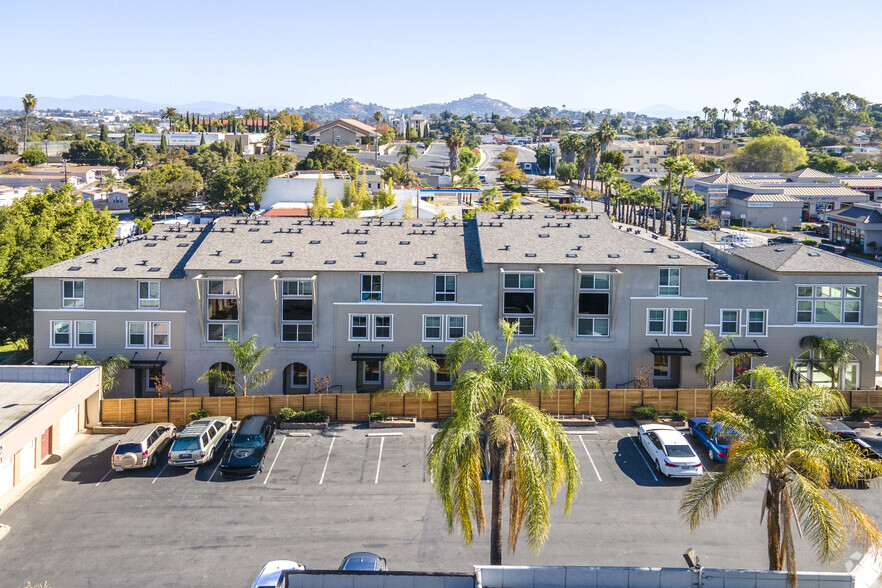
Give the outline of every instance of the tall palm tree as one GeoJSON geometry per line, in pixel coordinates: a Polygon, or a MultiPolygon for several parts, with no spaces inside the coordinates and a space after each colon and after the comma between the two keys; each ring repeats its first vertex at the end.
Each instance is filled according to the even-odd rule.
{"type": "Polygon", "coordinates": [[[468,170],[456,175],[457,179],[455,183],[456,187],[473,189],[474,188],[480,188],[481,184],[480,175],[474,171],[468,170]]]}
{"type": "Polygon", "coordinates": [[[741,114],[738,109],[739,106],[742,101],[738,96],[733,101],[734,105],[732,111],[734,120],[738,121],[741,117],[741,114]]]}
{"type": "Polygon", "coordinates": [[[595,134],[599,144],[599,153],[602,155],[605,151],[609,143],[610,143],[615,139],[616,133],[615,129],[608,124],[604,123],[599,128],[595,134]]]}
{"type": "Polygon", "coordinates": [[[578,464],[569,441],[561,426],[549,415],[513,395],[516,390],[537,390],[544,396],[562,384],[573,386],[577,399],[583,386],[578,366],[559,350],[544,356],[528,345],[513,345],[518,324],[500,321],[505,343],[502,355],[495,345],[475,331],[451,344],[446,351],[447,365],[453,377],[453,415],[442,423],[429,448],[427,465],[451,532],[458,525],[467,545],[471,544],[475,528],[480,534],[486,527],[481,474],[486,452],[491,472],[490,564],[502,564],[502,535],[504,503],[509,492],[508,545],[514,551],[522,528],[526,529],[528,545],[537,554],[547,538],[550,526],[550,509],[561,487],[566,486],[566,510],[567,514],[581,482],[578,464]],[[474,365],[475,369],[463,370],[465,364],[474,365]]]}
{"type": "Polygon", "coordinates": [[[464,138],[461,130],[457,128],[451,130],[443,139],[449,150],[449,162],[451,175],[459,166],[459,150],[464,144],[464,138]]]}
{"type": "Polygon", "coordinates": [[[582,140],[580,136],[574,133],[569,133],[561,137],[559,144],[561,151],[561,156],[564,162],[573,163],[577,152],[581,148],[582,140]]]}
{"type": "Polygon", "coordinates": [[[594,182],[597,166],[597,156],[600,151],[601,144],[599,139],[596,135],[592,135],[585,138],[582,145],[582,152],[584,159],[584,167],[580,176],[580,185],[584,180],[586,172],[591,180],[591,189],[594,190],[594,182]]]}
{"type": "Polygon", "coordinates": [[[29,116],[36,106],[38,100],[33,94],[29,93],[22,98],[23,110],[24,108],[26,122],[25,126],[24,149],[27,149],[27,142],[29,135],[29,116]]]}
{"type": "Polygon", "coordinates": [[[405,144],[400,148],[399,153],[399,163],[404,164],[409,172],[409,163],[412,158],[418,158],[418,153],[415,146],[411,144],[405,144]]]}
{"type": "MultiPolygon", "coordinates": [[[[647,224],[648,222],[648,216],[652,216],[652,226],[651,230],[655,233],[656,227],[656,223],[655,212],[660,208],[661,202],[661,196],[657,190],[649,186],[643,186],[638,190],[642,195],[642,199],[645,209],[644,219],[647,224]]],[[[649,225],[644,223],[644,228],[649,229],[649,225]]]]}
{"type": "Polygon", "coordinates": [[[858,354],[868,358],[872,357],[872,352],[869,346],[864,341],[852,338],[839,339],[809,335],[800,339],[799,345],[812,351],[810,360],[812,367],[830,378],[832,388],[838,389],[842,375],[849,363],[855,360],[858,354]]]}
{"type": "Polygon", "coordinates": [[[670,158],[676,157],[682,154],[683,149],[683,145],[679,141],[673,140],[669,140],[666,145],[667,156],[670,158]]]}
{"type": "Polygon", "coordinates": [[[174,123],[180,116],[177,111],[175,107],[167,107],[161,114],[160,120],[167,119],[169,122],[170,129],[174,123]]]}
{"type": "Polygon", "coordinates": [[[272,378],[274,370],[270,369],[261,370],[257,369],[266,354],[272,350],[272,346],[258,347],[256,333],[244,342],[240,343],[229,339],[225,339],[232,354],[235,372],[216,369],[210,369],[199,377],[198,381],[205,382],[224,388],[232,395],[240,393],[246,397],[249,392],[254,393],[267,384],[272,378]],[[238,382],[236,377],[237,373],[241,378],[238,382]]]}
{"type": "Polygon", "coordinates": [[[816,423],[821,415],[841,413],[848,406],[836,390],[812,386],[791,387],[786,376],[779,368],[761,366],[745,373],[755,385],[752,389],[737,383],[722,383],[715,389],[731,409],[715,409],[710,416],[723,427],[736,433],[738,442],[731,447],[726,464],[719,470],[696,479],[686,491],[680,506],[681,515],[693,531],[709,518],[716,517],[723,507],[736,500],[759,480],[766,479],[761,520],[766,519],[769,569],[779,571],[786,567],[791,586],[796,586],[796,562],[792,521],[796,518],[798,533],[812,544],[821,561],[827,563],[838,560],[853,539],[865,550],[882,547],[882,534],[868,514],[835,486],[856,486],[861,476],[882,476],[882,462],[871,460],[855,445],[838,442],[816,423]]]}
{"type": "Polygon", "coordinates": [[[606,197],[604,209],[605,213],[609,214],[610,210],[610,199],[611,193],[610,189],[611,183],[619,174],[619,173],[615,166],[607,162],[600,165],[597,171],[597,176],[601,181],[603,185],[603,190],[606,197]]]}
{"type": "Polygon", "coordinates": [[[659,234],[663,236],[667,234],[667,218],[670,213],[671,201],[671,192],[674,181],[673,177],[674,159],[668,158],[662,162],[662,166],[668,171],[668,175],[660,178],[658,181],[658,185],[662,192],[661,212],[662,216],[659,230],[659,234]]]}
{"type": "Polygon", "coordinates": [[[702,197],[692,190],[685,190],[681,198],[686,207],[684,217],[687,221],[687,223],[683,225],[681,239],[679,240],[686,241],[687,239],[687,235],[688,219],[693,208],[698,208],[703,205],[704,201],[702,197]]]}
{"type": "Polygon", "coordinates": [[[286,136],[284,128],[281,122],[273,118],[269,123],[264,141],[268,146],[269,150],[269,155],[272,156],[275,151],[277,146],[286,136]]]}
{"type": "Polygon", "coordinates": [[[121,355],[109,356],[101,360],[96,360],[87,354],[83,353],[76,355],[71,363],[77,364],[81,366],[100,366],[102,369],[102,388],[103,394],[110,391],[117,385],[117,378],[121,370],[129,368],[130,362],[127,358],[121,355]]]}
{"type": "Polygon", "coordinates": [[[373,117],[377,125],[379,124],[383,116],[381,111],[378,110],[374,112],[373,117]]]}
{"type": "Polygon", "coordinates": [[[402,395],[409,394],[417,398],[431,398],[431,388],[422,378],[425,373],[434,371],[438,369],[438,365],[422,345],[414,345],[402,351],[389,353],[383,363],[383,368],[394,375],[392,382],[392,387],[387,391],[402,395]]]}

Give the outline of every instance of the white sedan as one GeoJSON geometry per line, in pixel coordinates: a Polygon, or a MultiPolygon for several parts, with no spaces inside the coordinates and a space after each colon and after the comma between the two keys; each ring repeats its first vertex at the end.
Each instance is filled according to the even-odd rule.
{"type": "Polygon", "coordinates": [[[290,570],[305,570],[304,566],[293,561],[287,560],[275,560],[269,562],[263,567],[252,585],[252,588],[275,588],[283,573],[290,570]]]}
{"type": "Polygon", "coordinates": [[[673,427],[657,424],[649,424],[638,427],[638,436],[643,447],[659,472],[668,477],[700,477],[704,472],[701,460],[683,435],[673,427]]]}

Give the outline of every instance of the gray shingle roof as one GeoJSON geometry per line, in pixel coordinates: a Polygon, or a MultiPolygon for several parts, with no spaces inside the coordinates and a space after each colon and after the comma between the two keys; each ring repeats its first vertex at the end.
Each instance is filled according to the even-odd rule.
{"type": "Polygon", "coordinates": [[[462,221],[361,219],[220,218],[215,222],[202,244],[185,266],[188,272],[265,270],[270,271],[378,271],[459,272],[480,271],[480,259],[476,238],[464,238],[469,232],[462,221]]]}
{"type": "Polygon", "coordinates": [[[762,267],[782,273],[866,274],[877,274],[877,267],[815,248],[797,244],[739,248],[728,252],[729,255],[739,257],[762,267]]]}
{"type": "Polygon", "coordinates": [[[32,278],[154,278],[184,278],[183,264],[198,246],[206,228],[201,226],[187,226],[155,225],[147,235],[127,239],[33,272],[25,276],[32,278]]]}
{"type": "Polygon", "coordinates": [[[652,239],[645,230],[618,223],[612,223],[602,215],[586,214],[511,214],[487,212],[477,214],[477,229],[480,239],[483,263],[506,264],[626,265],[711,265],[706,260],[664,238],[652,239]]]}
{"type": "Polygon", "coordinates": [[[833,213],[827,213],[826,217],[832,217],[835,219],[843,219],[852,221],[861,224],[878,224],[882,223],[882,209],[876,206],[869,207],[859,204],[833,213]]]}

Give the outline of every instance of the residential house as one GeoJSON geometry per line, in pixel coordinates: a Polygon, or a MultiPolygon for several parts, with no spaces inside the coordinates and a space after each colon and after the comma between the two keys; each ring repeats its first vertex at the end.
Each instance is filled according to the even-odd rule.
{"type": "Polygon", "coordinates": [[[378,136],[377,128],[353,119],[339,119],[327,123],[307,132],[307,136],[317,143],[334,145],[339,147],[368,145],[368,139],[376,140],[378,136]]]}

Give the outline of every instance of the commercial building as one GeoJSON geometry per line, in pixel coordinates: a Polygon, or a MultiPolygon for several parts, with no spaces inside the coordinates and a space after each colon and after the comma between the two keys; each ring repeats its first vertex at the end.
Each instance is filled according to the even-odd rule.
{"type": "Polygon", "coordinates": [[[260,208],[266,210],[270,209],[282,203],[312,203],[317,182],[321,178],[323,188],[327,190],[328,203],[331,203],[336,200],[342,200],[344,196],[344,185],[351,179],[346,171],[328,171],[294,170],[268,179],[266,188],[260,199],[260,208]]]}
{"type": "MultiPolygon", "coordinates": [[[[626,387],[645,381],[656,387],[697,387],[705,385],[695,372],[702,332],[733,336],[732,348],[748,350],[755,362],[786,367],[791,359],[807,360],[798,342],[805,335],[859,338],[876,349],[877,268],[801,245],[696,252],[595,215],[479,213],[475,221],[358,219],[222,218],[205,227],[156,226],[147,236],[90,253],[34,272],[35,356],[39,364],[68,360],[81,351],[97,358],[119,353],[133,360],[115,394],[140,396],[153,393],[156,381],[166,377],[174,393],[217,394],[224,392],[196,380],[210,368],[234,369],[225,339],[242,341],[255,334],[260,344],[271,346],[263,365],[276,371],[268,393],[304,393],[312,390],[313,376],[327,377],[344,391],[375,391],[389,385],[382,363],[387,354],[419,343],[443,364],[429,382],[440,390],[451,385],[443,363],[443,352],[451,342],[475,330],[500,343],[498,321],[519,322],[518,339],[544,350],[547,335],[556,335],[579,357],[596,356],[605,363],[596,373],[606,387],[626,387]]],[[[870,388],[875,384],[872,358],[856,358],[840,386],[870,388]]]]}
{"type": "Polygon", "coordinates": [[[307,136],[318,143],[334,145],[339,147],[367,145],[369,138],[376,139],[378,135],[377,128],[353,119],[337,119],[307,132],[307,136]]]}
{"type": "Polygon", "coordinates": [[[858,204],[846,209],[825,215],[824,219],[830,223],[830,239],[835,243],[854,246],[862,253],[875,254],[879,252],[882,247],[882,202],[867,202],[858,204]]]}

